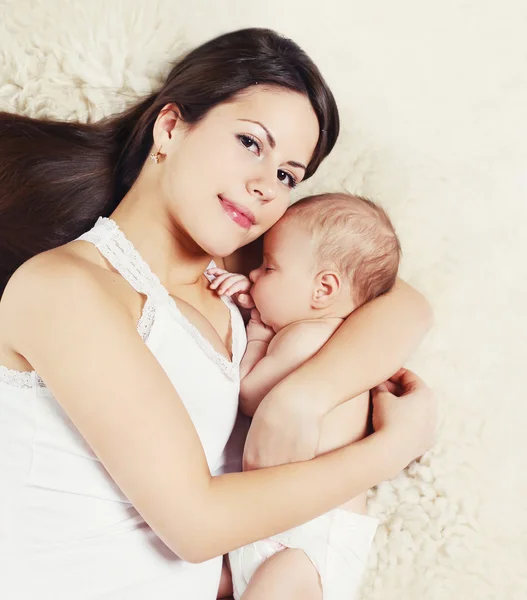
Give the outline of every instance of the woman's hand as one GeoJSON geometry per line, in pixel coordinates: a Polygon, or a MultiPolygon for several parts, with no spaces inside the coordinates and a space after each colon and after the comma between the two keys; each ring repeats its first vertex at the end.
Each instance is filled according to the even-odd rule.
{"type": "Polygon", "coordinates": [[[437,403],[433,392],[419,376],[407,369],[401,369],[388,380],[371,391],[373,406],[373,426],[376,431],[383,430],[393,435],[394,451],[400,450],[407,459],[407,464],[423,455],[435,442],[437,422],[437,403]]]}
{"type": "Polygon", "coordinates": [[[252,284],[248,277],[244,275],[236,273],[232,273],[220,268],[207,269],[206,273],[215,277],[214,281],[210,285],[210,289],[215,290],[219,296],[225,295],[233,298],[237,305],[245,309],[251,309],[255,306],[250,293],[252,284]]]}
{"type": "MultiPolygon", "coordinates": [[[[260,405],[254,416],[244,449],[244,471],[310,459],[317,453],[323,414],[316,410],[317,403],[311,401],[308,390],[289,390],[286,379],[269,393],[260,405]],[[274,400],[279,393],[279,402],[274,400]]],[[[410,370],[401,369],[387,381],[371,391],[373,406],[373,426],[376,431],[382,430],[389,435],[393,450],[401,458],[395,462],[408,464],[425,453],[435,442],[437,419],[437,409],[435,396],[423,380],[410,370]]]]}

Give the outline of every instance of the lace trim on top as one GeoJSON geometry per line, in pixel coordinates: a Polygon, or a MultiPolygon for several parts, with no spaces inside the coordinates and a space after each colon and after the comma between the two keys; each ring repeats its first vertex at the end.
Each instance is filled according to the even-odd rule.
{"type": "Polygon", "coordinates": [[[34,371],[21,371],[10,369],[0,364],[0,382],[13,387],[24,389],[42,388],[46,388],[46,385],[39,375],[34,371]]]}
{"type": "Polygon", "coordinates": [[[135,290],[146,295],[157,294],[164,296],[169,295],[158,278],[153,272],[121,230],[115,221],[100,216],[94,227],[89,231],[81,235],[78,239],[92,242],[112,265],[128,282],[135,290]]]}
{"type": "Polygon", "coordinates": [[[4,366],[0,365],[0,381],[10,386],[29,389],[34,387],[34,371],[18,371],[9,369],[4,366]]]}
{"type": "MultiPolygon", "coordinates": [[[[232,361],[220,354],[202,334],[180,311],[175,300],[169,293],[116,223],[109,218],[99,217],[94,227],[76,239],[93,243],[110,263],[137,292],[146,295],[146,300],[136,329],[145,342],[154,324],[158,300],[166,302],[177,320],[195,341],[211,361],[231,380],[236,380],[239,376],[239,366],[245,347],[245,328],[242,317],[233,301],[227,297],[221,298],[230,310],[231,328],[232,361]]],[[[35,371],[25,372],[12,370],[0,365],[0,382],[20,388],[46,387],[44,383],[35,371]]],[[[212,260],[208,268],[216,266],[212,260]]],[[[215,277],[206,275],[209,280],[215,277]]]]}
{"type": "MultiPolygon", "coordinates": [[[[176,302],[133,245],[126,237],[114,220],[100,216],[93,229],[82,235],[78,239],[92,241],[102,253],[136,291],[146,294],[148,298],[144,308],[145,321],[141,325],[141,329],[149,331],[153,323],[155,315],[155,304],[157,300],[167,302],[178,321],[200,347],[209,359],[213,361],[228,378],[235,380],[239,375],[239,364],[241,360],[243,351],[243,335],[240,331],[240,326],[244,331],[244,323],[238,310],[231,298],[221,297],[229,309],[231,319],[232,361],[220,354],[202,334],[180,311],[176,302]]],[[[215,266],[212,260],[208,267],[215,266]]]]}
{"type": "Polygon", "coordinates": [[[147,298],[139,321],[137,326],[137,330],[140,335],[145,342],[148,338],[148,336],[153,325],[155,318],[156,310],[156,306],[154,300],[151,296],[147,296],[147,298]]]}
{"type": "Polygon", "coordinates": [[[76,239],[93,243],[101,253],[119,273],[137,292],[146,295],[146,300],[137,326],[137,330],[143,340],[147,340],[155,319],[156,303],[152,295],[155,290],[162,293],[161,284],[113,220],[100,217],[92,229],[76,239]]]}
{"type": "MultiPolygon", "coordinates": [[[[229,309],[231,320],[231,342],[232,360],[230,360],[216,350],[208,340],[202,334],[181,312],[177,307],[176,301],[170,295],[170,303],[181,325],[193,338],[210,360],[212,360],[228,378],[235,380],[239,375],[239,367],[244,348],[242,335],[240,332],[240,326],[244,331],[245,327],[242,318],[235,304],[230,298],[222,296],[222,299],[229,309]]],[[[211,265],[216,266],[212,261],[211,265]]]]}

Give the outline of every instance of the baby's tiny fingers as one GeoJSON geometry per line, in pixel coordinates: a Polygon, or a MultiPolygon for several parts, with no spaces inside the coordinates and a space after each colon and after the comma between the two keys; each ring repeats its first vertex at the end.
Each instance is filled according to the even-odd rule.
{"type": "Polygon", "coordinates": [[[205,272],[205,273],[210,275],[217,276],[224,273],[226,273],[228,272],[224,269],[223,269],[216,267],[212,267],[214,268],[207,269],[205,272]]]}
{"type": "Polygon", "coordinates": [[[210,285],[211,290],[212,289],[216,289],[224,283],[225,281],[233,276],[232,274],[228,272],[223,272],[225,273],[219,275],[210,285]]]}
{"type": "Polygon", "coordinates": [[[242,291],[247,291],[247,285],[245,280],[241,280],[241,281],[234,282],[232,285],[225,290],[224,294],[228,296],[231,296],[242,291]]]}
{"type": "Polygon", "coordinates": [[[218,289],[218,294],[226,294],[231,287],[240,283],[245,284],[246,278],[242,275],[232,275],[228,279],[224,279],[218,289]]]}
{"type": "Polygon", "coordinates": [[[255,303],[250,294],[243,293],[238,295],[238,304],[242,307],[246,309],[251,309],[255,307],[255,303]]]}
{"type": "Polygon", "coordinates": [[[250,319],[258,323],[262,323],[258,309],[254,308],[253,308],[250,315],[250,319]]]}

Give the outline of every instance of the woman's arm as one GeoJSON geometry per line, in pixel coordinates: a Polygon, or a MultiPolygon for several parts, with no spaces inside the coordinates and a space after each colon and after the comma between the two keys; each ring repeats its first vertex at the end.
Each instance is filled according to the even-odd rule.
{"type": "Polygon", "coordinates": [[[300,457],[307,460],[316,455],[322,418],[338,405],[372,388],[386,380],[401,367],[420,342],[432,324],[433,317],[430,305],[419,292],[400,279],[391,292],[371,301],[352,313],[318,353],[276,386],[262,401],[255,414],[245,447],[245,468],[259,468],[287,463],[300,457]]]}
{"type": "Polygon", "coordinates": [[[252,370],[242,378],[240,390],[240,406],[243,413],[248,416],[253,417],[261,402],[277,384],[316,354],[332,335],[335,329],[334,325],[327,326],[323,321],[314,321],[293,323],[278,333],[252,370]]]}
{"type": "MultiPolygon", "coordinates": [[[[389,293],[375,299],[353,312],[320,352],[290,377],[294,383],[308,389],[310,398],[318,397],[313,408],[321,417],[343,402],[368,390],[386,380],[402,366],[417,347],[433,324],[433,315],[431,306],[421,293],[401,279],[397,279],[395,286],[389,293]]],[[[228,271],[240,273],[248,276],[250,270],[258,267],[262,260],[263,236],[221,261],[228,271]]],[[[281,402],[280,397],[276,396],[276,401],[281,402]]]]}
{"type": "Polygon", "coordinates": [[[291,381],[309,389],[312,395],[317,397],[317,409],[323,416],[343,402],[373,388],[386,380],[400,368],[419,344],[432,325],[433,317],[431,307],[422,294],[399,278],[393,289],[387,294],[376,298],[352,313],[318,353],[290,376],[291,381]]]}
{"type": "Polygon", "coordinates": [[[88,271],[74,261],[44,254],[31,259],[11,279],[0,305],[0,320],[5,324],[6,342],[34,367],[116,483],[151,527],[175,553],[188,561],[199,562],[224,554],[235,548],[298,525],[339,505],[380,481],[392,476],[429,447],[432,437],[426,424],[433,404],[426,392],[398,400],[392,419],[380,424],[378,431],[364,440],[310,461],[255,471],[212,477],[197,432],[177,392],[161,366],[137,333],[135,323],[127,312],[88,271]],[[416,420],[418,426],[405,431],[408,420],[416,420]]]}

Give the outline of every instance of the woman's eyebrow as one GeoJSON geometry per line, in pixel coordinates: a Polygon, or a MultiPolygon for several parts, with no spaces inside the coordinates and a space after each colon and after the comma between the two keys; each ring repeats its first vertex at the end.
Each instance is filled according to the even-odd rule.
{"type": "Polygon", "coordinates": [[[261,123],[261,122],[248,119],[238,119],[238,120],[246,122],[248,122],[259,125],[265,132],[266,133],[268,142],[273,150],[276,146],[276,142],[274,138],[271,133],[266,126],[261,123]]]}
{"type": "Polygon", "coordinates": [[[302,164],[295,161],[289,161],[285,164],[291,165],[289,166],[300,168],[304,170],[305,171],[307,170],[306,166],[305,166],[302,164]]]}
{"type": "MultiPolygon", "coordinates": [[[[258,121],[247,119],[237,119],[240,121],[249,122],[258,125],[265,131],[269,145],[273,150],[276,146],[276,142],[274,138],[271,133],[265,125],[258,121]]],[[[289,166],[300,168],[305,171],[308,169],[303,164],[296,161],[289,161],[285,164],[291,165],[289,166]]]]}

